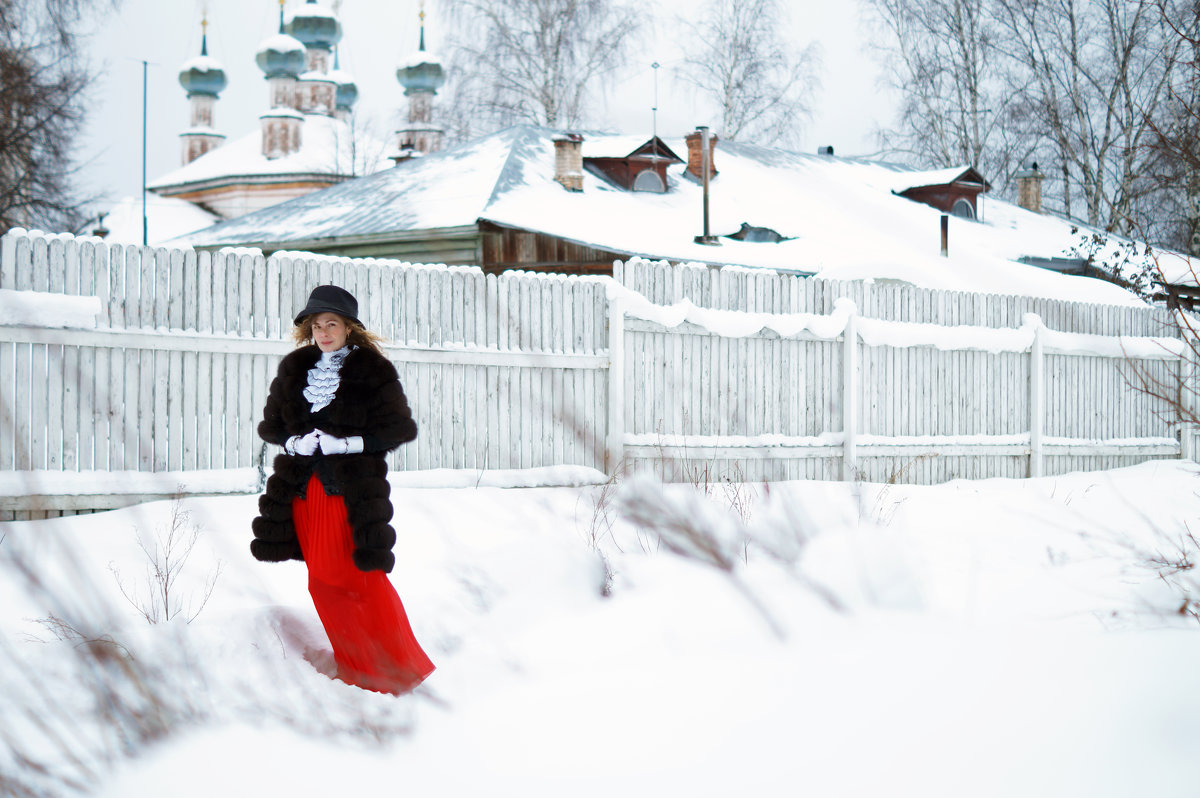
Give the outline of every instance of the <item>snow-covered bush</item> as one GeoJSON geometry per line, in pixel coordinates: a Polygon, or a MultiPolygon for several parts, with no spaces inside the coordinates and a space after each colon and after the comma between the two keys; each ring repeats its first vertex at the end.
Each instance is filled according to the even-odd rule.
{"type": "Polygon", "coordinates": [[[181,594],[180,578],[199,539],[202,528],[191,520],[190,513],[183,507],[182,496],[178,495],[171,502],[169,520],[155,529],[150,535],[138,529],[138,547],[145,556],[144,580],[140,583],[130,583],[116,566],[110,565],[110,569],[124,598],[151,624],[166,622],[181,616],[189,623],[199,615],[211,597],[222,570],[222,563],[218,559],[211,572],[207,574],[199,596],[181,594]]]}

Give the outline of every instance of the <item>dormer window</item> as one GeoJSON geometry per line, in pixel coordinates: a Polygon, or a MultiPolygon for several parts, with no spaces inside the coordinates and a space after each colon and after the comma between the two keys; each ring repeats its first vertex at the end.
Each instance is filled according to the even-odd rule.
{"type": "Polygon", "coordinates": [[[663,180],[653,168],[646,168],[637,174],[633,186],[633,191],[644,191],[660,193],[665,193],[666,186],[663,180]]]}
{"type": "Polygon", "coordinates": [[[968,200],[963,198],[958,198],[954,203],[951,210],[951,214],[957,217],[969,220],[975,220],[975,213],[974,208],[968,200]]]}
{"type": "Polygon", "coordinates": [[[969,166],[925,172],[904,172],[897,174],[893,184],[893,193],[911,200],[923,203],[958,217],[971,220],[977,219],[977,197],[982,193],[990,190],[991,186],[978,171],[969,166]]]}
{"type": "Polygon", "coordinates": [[[583,159],[584,168],[593,174],[624,190],[665,193],[668,185],[666,171],[669,165],[684,162],[657,137],[653,137],[631,152],[624,153],[620,150],[610,154],[598,150],[608,142],[597,142],[595,147],[589,141],[584,144],[585,153],[583,159]]]}

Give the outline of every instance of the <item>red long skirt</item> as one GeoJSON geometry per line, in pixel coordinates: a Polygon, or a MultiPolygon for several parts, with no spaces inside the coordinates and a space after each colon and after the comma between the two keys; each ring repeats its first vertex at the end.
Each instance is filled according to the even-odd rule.
{"type": "Polygon", "coordinates": [[[364,688],[381,692],[402,693],[412,689],[432,673],[434,666],[416,640],[401,601],[386,573],[380,571],[362,572],[354,564],[352,534],[343,497],[327,495],[315,473],[307,484],[306,497],[293,499],[293,520],[309,574],[309,591],[333,649],[339,679],[364,688]]]}

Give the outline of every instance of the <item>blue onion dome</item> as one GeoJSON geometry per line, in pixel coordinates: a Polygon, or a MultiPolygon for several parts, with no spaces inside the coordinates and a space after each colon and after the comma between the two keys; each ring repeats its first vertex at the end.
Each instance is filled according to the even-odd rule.
{"type": "Polygon", "coordinates": [[[422,48],[414,53],[399,66],[396,73],[398,81],[404,86],[406,96],[419,91],[435,92],[445,83],[445,71],[439,59],[422,48]]]}
{"type": "Polygon", "coordinates": [[[228,85],[226,74],[221,65],[216,59],[206,55],[201,55],[184,63],[179,74],[179,81],[189,97],[204,95],[215,97],[228,85]]]}
{"type": "Polygon", "coordinates": [[[325,75],[327,80],[331,80],[337,84],[336,97],[336,105],[340,108],[351,108],[358,98],[358,89],[350,74],[336,68],[325,75]]]}
{"type": "Polygon", "coordinates": [[[349,110],[357,100],[358,94],[358,89],[349,73],[342,71],[340,65],[340,48],[334,48],[334,63],[333,68],[326,77],[337,84],[336,97],[336,108],[349,110]]]}
{"type": "Polygon", "coordinates": [[[306,69],[307,61],[305,47],[301,42],[291,36],[281,32],[267,38],[261,43],[255,59],[258,66],[265,74],[267,78],[282,77],[296,77],[306,69]]]}
{"type": "Polygon", "coordinates": [[[307,47],[314,47],[318,49],[329,50],[340,41],[342,34],[341,23],[333,12],[316,3],[316,0],[308,0],[308,2],[292,13],[285,24],[285,32],[299,40],[307,47]]]}
{"type": "MultiPolygon", "coordinates": [[[[199,56],[184,63],[179,74],[179,81],[189,97],[204,95],[215,97],[228,85],[226,74],[221,64],[207,54],[207,40],[206,31],[202,34],[201,52],[199,56]]],[[[207,18],[202,23],[202,27],[207,27],[207,18]]]]}

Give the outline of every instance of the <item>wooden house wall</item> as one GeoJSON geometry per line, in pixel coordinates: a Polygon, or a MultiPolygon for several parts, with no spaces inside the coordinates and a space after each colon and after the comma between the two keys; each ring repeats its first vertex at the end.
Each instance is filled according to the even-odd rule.
{"type": "Polygon", "coordinates": [[[575,274],[611,274],[613,260],[628,257],[618,253],[590,247],[543,234],[485,223],[480,223],[481,249],[481,268],[491,273],[514,269],[575,274]]]}
{"type": "Polygon", "coordinates": [[[667,167],[674,162],[664,158],[653,159],[648,157],[634,158],[585,158],[585,166],[603,175],[608,179],[627,190],[632,190],[638,174],[647,169],[655,171],[665,186],[667,182],[667,167]]]}
{"type": "Polygon", "coordinates": [[[452,236],[444,237],[433,235],[422,239],[353,243],[341,242],[325,247],[305,247],[305,250],[325,254],[359,258],[368,257],[393,259],[412,263],[458,265],[477,265],[480,257],[480,237],[476,234],[467,236],[452,236]]]}
{"type": "Polygon", "coordinates": [[[951,213],[955,202],[959,199],[963,199],[969,202],[978,216],[978,209],[976,199],[979,191],[960,188],[953,186],[940,185],[915,188],[904,191],[900,195],[909,199],[929,205],[946,213],[951,213]]]}

